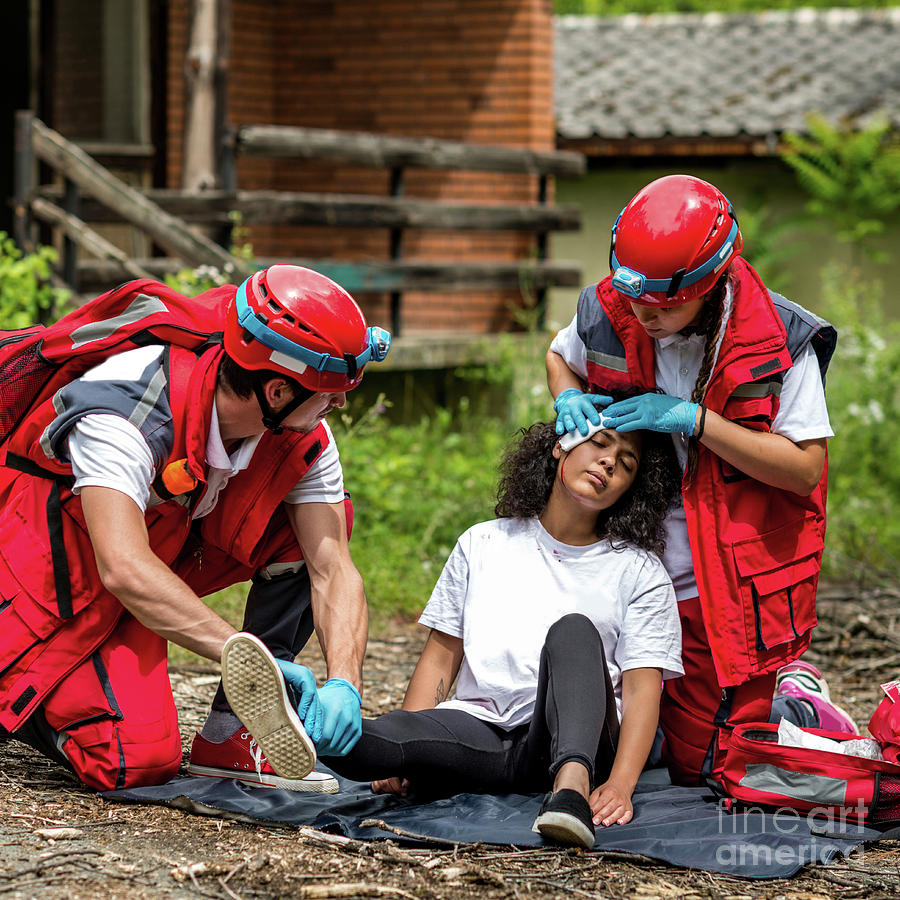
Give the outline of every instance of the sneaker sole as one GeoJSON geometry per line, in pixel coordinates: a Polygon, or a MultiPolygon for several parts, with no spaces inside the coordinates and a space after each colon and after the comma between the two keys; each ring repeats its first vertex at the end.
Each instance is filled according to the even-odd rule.
{"type": "Polygon", "coordinates": [[[277,775],[290,780],[300,780],[312,771],[316,761],[316,750],[289,700],[283,675],[271,653],[259,639],[247,633],[236,633],[226,641],[222,654],[222,680],[225,693],[233,712],[256,740],[262,752],[277,775]]]}
{"type": "Polygon", "coordinates": [[[533,829],[545,837],[562,844],[581,846],[586,849],[592,848],[595,842],[595,833],[577,818],[570,814],[550,811],[541,814],[535,821],[533,829]]]}
{"type": "Polygon", "coordinates": [[[273,787],[298,792],[306,792],[330,794],[338,793],[339,788],[337,779],[330,777],[314,780],[308,778],[300,779],[289,779],[271,775],[258,775],[254,772],[235,772],[225,769],[189,764],[188,773],[195,776],[226,778],[234,779],[253,787],[273,787]]]}

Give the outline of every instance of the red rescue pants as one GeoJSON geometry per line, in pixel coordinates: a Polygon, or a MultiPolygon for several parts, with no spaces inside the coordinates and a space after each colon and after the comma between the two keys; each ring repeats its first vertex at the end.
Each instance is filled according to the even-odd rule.
{"type": "MultiPolygon", "coordinates": [[[[96,647],[80,645],[73,626],[73,640],[64,639],[66,622],[55,632],[60,639],[50,650],[57,670],[68,672],[48,693],[14,735],[72,769],[82,782],[101,791],[168,782],[178,771],[182,754],[178,718],[168,675],[166,640],[142,625],[124,609],[111,633],[96,647]]],[[[200,596],[249,580],[256,572],[206,542],[190,541],[171,568],[200,596]]],[[[308,638],[312,625],[308,609],[308,591],[304,599],[290,586],[280,588],[282,603],[271,611],[266,595],[256,601],[260,630],[287,631],[291,641],[308,638]],[[297,634],[299,620],[310,620],[297,634]]],[[[269,565],[290,569],[303,558],[293,532],[284,520],[284,527],[272,528],[255,553],[269,565]]],[[[0,598],[13,604],[20,588],[5,565],[0,564],[0,598]]],[[[256,580],[265,595],[266,577],[256,580]]],[[[291,655],[289,648],[280,655],[291,655]]]]}
{"type": "Polygon", "coordinates": [[[716,779],[722,767],[728,736],[735,725],[747,722],[767,722],[770,716],[775,680],[775,673],[755,677],[740,685],[723,689],[718,683],[704,624],[699,598],[692,598],[678,603],[682,630],[682,660],[685,673],[682,677],[665,681],[660,711],[660,723],[665,739],[662,752],[674,784],[695,786],[704,783],[708,776],[716,779]]]}
{"type": "Polygon", "coordinates": [[[167,670],[167,641],[143,626],[128,613],[123,613],[114,631],[92,655],[80,663],[45,699],[42,710],[45,721],[58,735],[56,744],[78,777],[87,785],[102,790],[146,784],[163,784],[177,774],[182,756],[178,719],[167,670]]]}

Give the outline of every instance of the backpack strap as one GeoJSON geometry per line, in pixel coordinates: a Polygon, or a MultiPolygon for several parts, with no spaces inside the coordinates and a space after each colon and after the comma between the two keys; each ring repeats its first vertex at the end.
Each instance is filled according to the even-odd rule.
{"type": "Polygon", "coordinates": [[[70,574],[67,552],[63,540],[62,503],[61,486],[70,489],[74,483],[74,476],[53,473],[39,466],[31,460],[16,454],[8,453],[6,457],[5,466],[51,482],[46,503],[46,514],[54,584],[58,616],[64,620],[73,617],[73,609],[70,574]]]}

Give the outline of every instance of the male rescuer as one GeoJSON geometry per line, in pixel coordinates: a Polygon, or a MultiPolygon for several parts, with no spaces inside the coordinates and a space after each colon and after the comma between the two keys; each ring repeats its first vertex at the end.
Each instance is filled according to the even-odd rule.
{"type": "MultiPolygon", "coordinates": [[[[85,783],[101,790],[165,782],[177,773],[182,756],[177,716],[167,673],[167,640],[216,661],[234,629],[199,598],[252,577],[243,628],[266,643],[306,708],[316,700],[317,720],[311,735],[322,753],[344,754],[360,734],[361,670],[368,628],[364,587],[348,550],[349,515],[338,452],[325,418],[361,380],[365,364],[385,358],[391,335],[369,327],[353,298],[326,276],[297,266],[277,265],[254,274],[241,285],[214,289],[192,300],[148,279],[123,285],[46,329],[34,361],[55,352],[74,375],[48,396],[34,396],[8,438],[0,478],[0,729],[69,767],[85,783]],[[310,671],[291,662],[316,627],[329,678],[319,690],[310,671]],[[73,369],[73,360],[95,346],[90,368],[73,369]]],[[[303,779],[278,779],[228,705],[220,685],[209,718],[192,746],[191,771],[301,790],[334,791],[336,780],[316,771],[303,779]]]]}

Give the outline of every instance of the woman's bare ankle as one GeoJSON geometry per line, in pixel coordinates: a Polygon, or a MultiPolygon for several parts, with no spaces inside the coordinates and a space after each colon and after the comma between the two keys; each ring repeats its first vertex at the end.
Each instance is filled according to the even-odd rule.
{"type": "Polygon", "coordinates": [[[554,780],[553,787],[554,792],[566,789],[574,790],[587,799],[590,792],[589,772],[582,762],[570,761],[563,764],[557,772],[554,780]]]}

